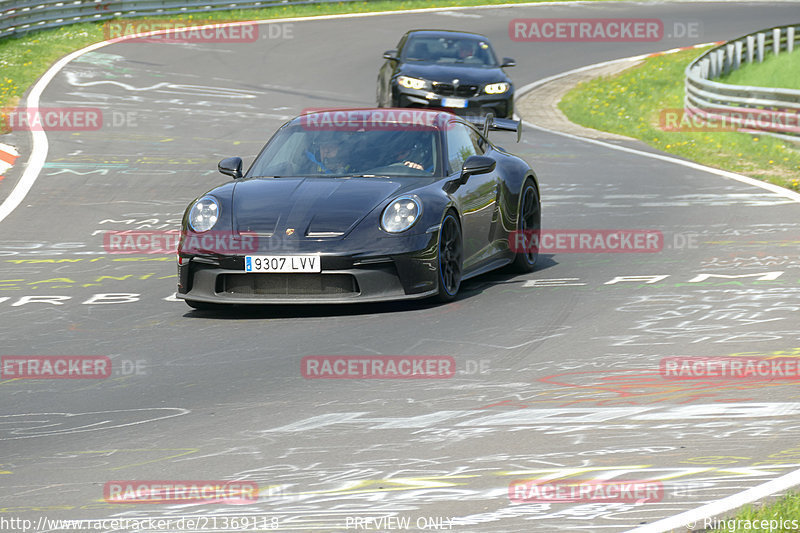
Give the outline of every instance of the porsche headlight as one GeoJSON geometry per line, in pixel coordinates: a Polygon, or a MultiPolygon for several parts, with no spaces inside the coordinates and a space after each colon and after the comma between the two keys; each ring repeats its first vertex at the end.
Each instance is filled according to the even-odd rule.
{"type": "Polygon", "coordinates": [[[403,87],[411,89],[415,89],[419,90],[423,89],[427,86],[427,82],[424,80],[416,78],[405,76],[399,76],[397,79],[398,83],[403,87]]]}
{"type": "Polygon", "coordinates": [[[384,230],[390,233],[397,233],[405,231],[412,227],[419,218],[421,211],[421,205],[417,198],[409,196],[405,196],[396,199],[386,207],[383,213],[381,223],[384,230]]]}
{"type": "Polygon", "coordinates": [[[491,84],[486,85],[484,90],[486,94],[501,94],[506,92],[510,89],[510,84],[506,82],[501,82],[497,83],[491,84]]]}
{"type": "Polygon", "coordinates": [[[201,233],[210,230],[216,223],[220,214],[220,209],[217,200],[207,195],[196,202],[190,211],[189,216],[189,226],[196,232],[201,233]]]}

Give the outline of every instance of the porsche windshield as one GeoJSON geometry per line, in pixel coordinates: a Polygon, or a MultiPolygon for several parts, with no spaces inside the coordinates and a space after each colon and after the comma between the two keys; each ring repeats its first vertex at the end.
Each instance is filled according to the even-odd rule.
{"type": "Polygon", "coordinates": [[[362,131],[331,130],[331,128],[311,128],[301,123],[293,123],[279,130],[257,159],[248,173],[248,177],[261,176],[294,176],[317,177],[360,176],[386,176],[439,177],[443,175],[439,155],[438,131],[434,128],[388,126],[382,129],[362,131]]]}
{"type": "Polygon", "coordinates": [[[427,62],[441,64],[446,64],[450,63],[468,66],[485,67],[497,67],[498,63],[490,45],[487,41],[467,38],[451,38],[427,36],[411,37],[403,49],[403,60],[415,62],[427,62]]]}

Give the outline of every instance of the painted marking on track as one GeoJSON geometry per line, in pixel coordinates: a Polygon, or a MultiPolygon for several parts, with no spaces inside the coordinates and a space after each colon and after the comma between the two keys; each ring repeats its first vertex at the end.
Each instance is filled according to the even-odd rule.
{"type": "Polygon", "coordinates": [[[24,413],[4,415],[0,415],[0,425],[2,429],[0,440],[12,440],[52,436],[105,430],[115,428],[128,427],[171,418],[188,414],[191,410],[174,407],[157,407],[102,411],[79,413],[24,413]],[[119,416],[123,420],[115,420],[114,416],[119,416]],[[123,419],[128,416],[128,420],[123,419]]]}
{"type": "MultiPolygon", "coordinates": [[[[490,9],[518,7],[524,6],[535,7],[573,4],[573,2],[552,2],[545,4],[537,3],[515,4],[503,4],[495,6],[479,6],[431,8],[365,13],[353,13],[290,18],[241,21],[163,30],[127,35],[96,43],[68,54],[55,63],[39,80],[31,89],[26,105],[20,109],[38,108],[42,93],[56,75],[70,62],[84,55],[109,45],[127,40],[179,31],[183,32],[206,28],[233,27],[254,24],[282,24],[290,22],[298,22],[343,19],[444,11],[453,11],[465,9],[490,9]]],[[[10,194],[0,205],[0,223],[19,206],[35,183],[44,164],[49,150],[49,142],[44,130],[31,132],[33,148],[23,175],[10,194]]]]}
{"type": "MultiPolygon", "coordinates": [[[[662,533],[674,529],[687,527],[687,524],[692,524],[742,506],[764,497],[800,484],[800,469],[763,484],[686,512],[643,526],[630,530],[626,533],[662,533]]],[[[656,154],[553,130],[524,121],[525,125],[541,131],[615,150],[675,164],[713,174],[767,190],[800,203],[800,194],[782,187],[735,173],[717,169],[665,155],[656,154]]],[[[615,63],[637,61],[657,54],[646,54],[586,66],[542,79],[518,89],[516,98],[545,83],[568,75],[615,63]]]]}

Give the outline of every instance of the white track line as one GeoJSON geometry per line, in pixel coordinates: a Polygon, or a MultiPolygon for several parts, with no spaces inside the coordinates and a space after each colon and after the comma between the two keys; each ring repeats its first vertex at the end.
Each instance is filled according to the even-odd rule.
{"type": "MultiPolygon", "coordinates": [[[[477,6],[426,8],[396,11],[342,14],[246,21],[240,21],[229,23],[215,23],[178,29],[156,31],[126,36],[96,43],[71,53],[58,61],[41,77],[33,87],[27,99],[26,109],[38,109],[40,97],[46,87],[64,66],[75,58],[113,43],[144,36],[156,35],[172,31],[185,31],[212,26],[213,27],[238,26],[246,24],[277,24],[281,23],[353,18],[447,11],[483,9],[503,9],[525,7],[546,8],[551,6],[607,4],[607,2],[579,1],[566,1],[562,2],[539,2],[477,6]]],[[[0,223],[19,206],[35,183],[45,162],[49,147],[45,131],[32,131],[33,147],[22,176],[11,193],[0,205],[0,223]]],[[[721,171],[698,165],[696,168],[735,179],[752,181],[754,185],[761,182],[732,173],[720,174],[721,171]]],[[[553,133],[591,142],[614,149],[621,149],[621,147],[554,131],[529,124],[527,125],[553,133]]],[[[523,92],[536,84],[532,84],[519,89],[523,92]]],[[[664,160],[677,163],[680,161],[666,157],[664,160]]],[[[651,155],[643,152],[627,150],[644,155],[651,155]]],[[[576,69],[558,76],[580,71],[576,69]]],[[[631,60],[627,58],[606,63],[631,60]]],[[[793,199],[800,202],[800,195],[793,199]]],[[[766,2],[773,2],[777,0],[762,0],[766,2]]],[[[722,0],[726,1],[737,2],[740,0],[722,0]]],[[[680,0],[674,3],[684,3],[680,0]]]]}
{"type": "MultiPolygon", "coordinates": [[[[703,521],[757,500],[800,484],[800,468],[782,476],[744,491],[658,521],[629,530],[624,533],[663,533],[677,529],[682,531],[703,525],[703,521]]],[[[676,164],[721,176],[765,189],[800,203],[800,193],[738,174],[659,154],[642,151],[597,140],[553,130],[524,121],[522,122],[529,127],[542,131],[616,150],[676,164]]],[[[642,55],[618,59],[581,67],[536,81],[519,89],[516,98],[520,97],[537,87],[556,79],[569,75],[616,63],[635,62],[657,54],[642,55]]],[[[661,53],[672,53],[672,49],[661,53]]],[[[703,44],[695,47],[707,46],[703,44]]]]}
{"type": "MultiPolygon", "coordinates": [[[[226,23],[209,23],[204,25],[134,34],[99,42],[71,53],[57,61],[33,86],[26,102],[25,109],[37,110],[41,96],[45,88],[67,63],[84,54],[117,42],[140,37],[180,31],[188,31],[199,28],[237,26],[248,24],[278,24],[283,23],[393,15],[456,10],[525,7],[540,7],[579,4],[591,4],[597,2],[579,2],[565,1],[563,2],[538,2],[514,4],[501,4],[493,6],[476,6],[429,8],[395,11],[326,15],[246,21],[241,21],[226,23]]],[[[44,131],[32,131],[32,149],[23,174],[10,194],[0,205],[0,222],[10,215],[22,202],[37,180],[45,162],[49,147],[47,135],[44,131]]]]}
{"type": "MultiPolygon", "coordinates": [[[[683,166],[734,180],[767,190],[796,202],[800,202],[800,193],[769,183],[732,172],[722,170],[669,156],[639,150],[577,135],[561,132],[523,121],[525,125],[532,128],[568,138],[585,142],[611,149],[650,158],[683,166]]],[[[657,54],[644,54],[640,55],[603,62],[578,68],[545,78],[524,86],[518,90],[514,100],[521,98],[526,93],[537,87],[554,80],[573,74],[578,73],[608,65],[627,62],[635,62],[657,54]]],[[[673,53],[672,49],[661,53],[673,53]]],[[[701,47],[707,44],[694,46],[701,47]]]]}
{"type": "MultiPolygon", "coordinates": [[[[627,533],[660,533],[675,527],[684,527],[687,521],[707,518],[800,483],[800,469],[743,492],[660,521],[632,530],[627,533]]],[[[552,130],[524,122],[527,126],[547,132],[617,150],[677,164],[715,174],[766,189],[800,203],[800,194],[783,188],[734,173],[720,170],[658,154],[654,154],[552,130]]],[[[45,131],[32,131],[33,148],[23,175],[10,195],[0,206],[0,223],[21,203],[36,181],[47,156],[49,146],[45,131]]],[[[257,23],[266,24],[391,15],[438,11],[449,11],[465,9],[483,9],[521,7],[544,7],[558,5],[590,4],[595,2],[552,2],[525,4],[505,4],[493,6],[475,6],[444,8],[429,8],[412,10],[332,15],[251,21],[240,21],[233,23],[211,24],[215,27],[257,23]]],[[[42,92],[64,66],[81,55],[123,40],[168,32],[172,29],[127,36],[97,43],[71,53],[57,61],[33,87],[27,99],[26,108],[38,108],[42,92]]],[[[603,65],[642,59],[654,54],[645,54],[640,56],[619,59],[575,69],[534,82],[519,89],[517,94],[524,93],[548,81],[603,65]]],[[[209,26],[184,27],[183,31],[209,26]]]]}
{"type": "MultiPolygon", "coordinates": [[[[714,502],[709,503],[688,511],[627,531],[626,533],[661,533],[675,529],[684,531],[688,528],[693,529],[704,526],[704,520],[710,518],[781,491],[788,489],[800,483],[800,470],[796,470],[770,481],[714,502]]],[[[783,517],[786,519],[794,517],[783,517]]]]}
{"type": "MultiPolygon", "coordinates": [[[[10,194],[0,206],[0,222],[13,212],[24,199],[34,184],[39,175],[47,156],[49,146],[47,137],[44,131],[31,131],[33,147],[25,171],[10,194]]],[[[73,59],[85,53],[106,45],[106,42],[95,44],[67,55],[54,64],[36,83],[29,94],[25,108],[34,110],[38,109],[41,95],[48,84],[63,67],[73,59]]]]}

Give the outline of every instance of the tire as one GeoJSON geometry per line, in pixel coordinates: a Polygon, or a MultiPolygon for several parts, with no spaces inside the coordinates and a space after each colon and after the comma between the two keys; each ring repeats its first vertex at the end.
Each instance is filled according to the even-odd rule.
{"type": "Polygon", "coordinates": [[[220,310],[229,308],[231,304],[223,304],[213,303],[191,300],[186,299],[185,301],[187,305],[197,310],[207,311],[220,310]]]}
{"type": "Polygon", "coordinates": [[[438,293],[435,298],[440,302],[449,302],[454,300],[459,290],[462,276],[463,252],[463,246],[461,226],[453,212],[447,211],[440,227],[437,254],[437,273],[438,293]]]}
{"type": "MultiPolygon", "coordinates": [[[[528,273],[534,270],[538,255],[541,230],[541,207],[536,187],[529,177],[524,184],[520,196],[520,204],[518,214],[517,232],[521,232],[525,237],[524,241],[526,245],[523,250],[515,253],[515,257],[511,265],[512,269],[518,273],[528,273]]],[[[512,239],[519,242],[515,235],[512,239]]]]}

